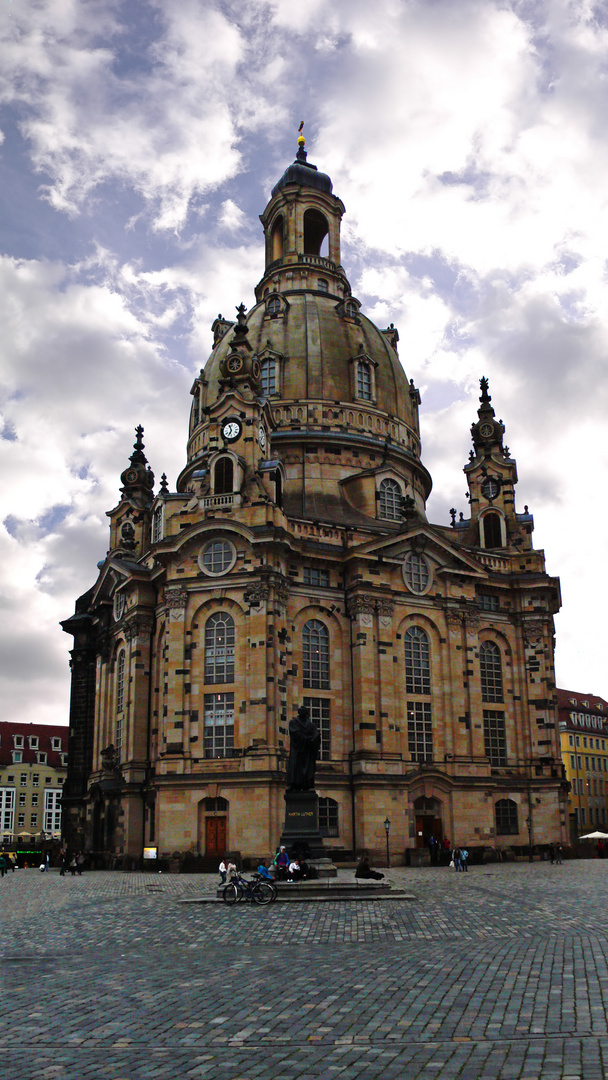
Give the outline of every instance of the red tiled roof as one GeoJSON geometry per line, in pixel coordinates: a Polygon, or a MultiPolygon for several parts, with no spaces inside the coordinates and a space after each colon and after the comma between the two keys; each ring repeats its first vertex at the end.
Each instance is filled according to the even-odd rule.
{"type": "Polygon", "coordinates": [[[37,755],[39,751],[46,753],[47,757],[46,765],[53,768],[62,768],[62,755],[67,753],[68,747],[69,727],[0,721],[0,767],[13,764],[12,751],[19,748],[22,753],[22,764],[38,764],[37,755]],[[52,738],[61,738],[61,750],[52,750],[52,738]],[[30,749],[29,742],[30,735],[38,738],[38,749],[30,749]],[[15,747],[14,735],[23,736],[23,747],[15,747]]]}

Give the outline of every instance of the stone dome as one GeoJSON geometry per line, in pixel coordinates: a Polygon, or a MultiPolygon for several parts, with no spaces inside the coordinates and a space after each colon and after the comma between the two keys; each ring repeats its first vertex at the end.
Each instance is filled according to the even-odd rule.
{"type": "MultiPolygon", "coordinates": [[[[259,303],[247,313],[248,342],[259,357],[269,350],[282,357],[281,400],[315,400],[363,405],[355,393],[352,369],[357,356],[365,356],[373,365],[375,377],[375,409],[398,419],[417,432],[417,407],[413,407],[412,390],[395,349],[382,331],[359,311],[355,319],[344,315],[345,304],[334,296],[313,292],[298,291],[284,296],[284,306],[278,318],[268,317],[266,302],[259,303]]],[[[230,353],[231,325],[211,354],[205,368],[208,400],[214,401],[219,393],[220,363],[230,353]]]]}
{"type": "Polygon", "coordinates": [[[282,189],[290,184],[313,188],[331,194],[333,186],[330,177],[325,173],[319,171],[317,167],[307,161],[306,151],[300,148],[294,162],[288,167],[272,190],[271,196],[273,197],[282,189]]]}

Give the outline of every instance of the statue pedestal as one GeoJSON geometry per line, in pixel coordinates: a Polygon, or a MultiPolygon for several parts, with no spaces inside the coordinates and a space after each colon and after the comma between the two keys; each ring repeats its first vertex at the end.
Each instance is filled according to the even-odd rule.
{"type": "Polygon", "coordinates": [[[279,842],[290,851],[299,843],[308,846],[310,860],[325,859],[323,840],[319,831],[318,818],[318,794],[313,790],[298,792],[287,791],[284,796],[286,807],[284,828],[279,842]]]}

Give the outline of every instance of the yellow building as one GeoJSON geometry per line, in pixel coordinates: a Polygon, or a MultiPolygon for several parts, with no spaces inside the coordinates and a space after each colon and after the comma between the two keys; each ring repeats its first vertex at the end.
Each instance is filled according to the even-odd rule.
{"type": "Polygon", "coordinates": [[[273,853],[283,826],[288,722],[304,701],[320,729],[322,742],[316,781],[321,831],[336,854],[368,849],[379,860],[385,851],[385,820],[393,859],[413,858],[433,834],[476,849],[567,839],[566,794],[562,788],[553,661],[553,615],[560,607],[559,582],[545,573],[544,553],[532,547],[533,516],[515,511],[516,470],[484,378],[466,472],[470,516],[433,526],[425,513],[432,480],[421,459],[418,392],[400,364],[396,327],[378,328],[364,314],[341,265],[340,230],[344,206],[300,145],[296,159],[277,183],[262,216],[267,262],[250,311],[240,304],[234,322],[219,315],[212,326],[215,347],[193,385],[186,464],[171,491],[164,475],[157,493],[139,429],[117,506],[110,512],[110,549],[96,582],[62,626],[73,635],[70,770],[64,804],[72,845],[137,862],[144,847],[216,860],[226,847],[247,857],[273,853]]]}
{"type": "Polygon", "coordinates": [[[4,846],[13,847],[19,842],[61,839],[61,802],[63,787],[67,772],[68,728],[13,722],[0,722],[0,840],[4,846]]]}
{"type": "Polygon", "coordinates": [[[608,824],[608,701],[594,695],[558,689],[559,721],[562,760],[570,787],[569,798],[569,813],[572,842],[579,836],[592,831],[605,831],[608,824]]]}

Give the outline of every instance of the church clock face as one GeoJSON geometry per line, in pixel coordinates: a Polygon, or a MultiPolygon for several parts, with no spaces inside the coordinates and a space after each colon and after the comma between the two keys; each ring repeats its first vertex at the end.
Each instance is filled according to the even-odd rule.
{"type": "Polygon", "coordinates": [[[491,500],[495,499],[498,495],[500,491],[500,484],[498,480],[494,478],[488,478],[483,483],[481,487],[482,493],[486,499],[491,500]]]}
{"type": "Polygon", "coordinates": [[[266,435],[264,427],[260,424],[258,435],[259,444],[262,451],[266,448],[266,435]]]}
{"type": "Polygon", "coordinates": [[[233,417],[223,420],[221,431],[223,437],[226,442],[233,442],[239,439],[242,432],[242,425],[240,419],[233,417]]]}

